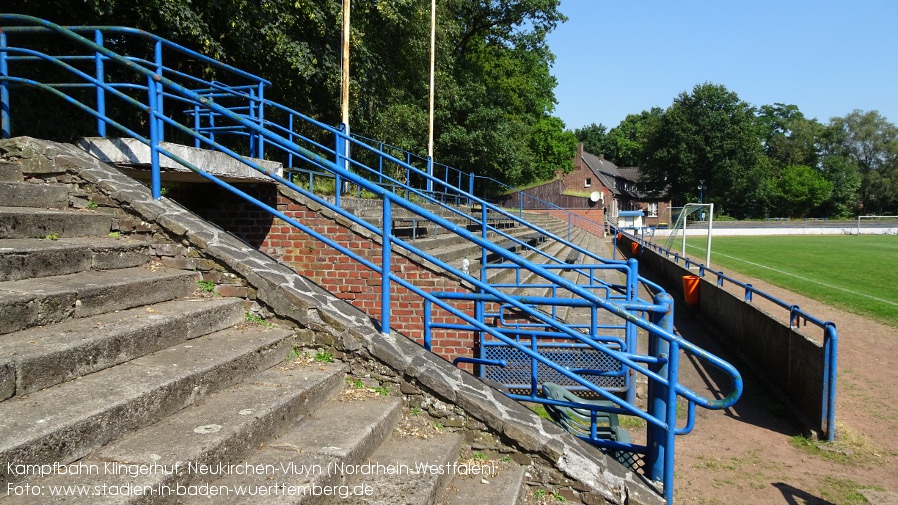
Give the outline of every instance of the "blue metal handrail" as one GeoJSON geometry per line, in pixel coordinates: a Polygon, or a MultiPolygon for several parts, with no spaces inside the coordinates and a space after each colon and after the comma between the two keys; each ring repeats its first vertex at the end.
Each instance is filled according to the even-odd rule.
{"type": "Polygon", "coordinates": [[[472,174],[471,173],[470,191],[473,192],[473,183],[475,179],[479,179],[490,182],[508,191],[508,193],[519,193],[519,201],[518,210],[520,215],[523,215],[525,208],[524,202],[525,198],[530,202],[534,202],[541,205],[543,209],[566,214],[568,218],[568,224],[570,225],[575,221],[582,223],[578,227],[592,233],[592,230],[599,229],[603,229],[604,223],[594,221],[574,213],[558,205],[526,193],[526,190],[519,190],[508,185],[491,177],[472,174]]]}
{"type": "MultiPolygon", "coordinates": [[[[103,26],[74,26],[65,28],[73,33],[93,36],[93,42],[101,47],[104,42],[104,34],[115,34],[119,43],[122,37],[132,37],[145,40],[153,45],[154,61],[130,56],[124,58],[153,70],[160,75],[171,75],[198,82],[203,80],[163,65],[163,50],[170,50],[189,57],[216,70],[237,78],[252,85],[260,98],[264,98],[264,88],[271,85],[270,81],[191,50],[183,46],[142,30],[125,27],[103,26]]],[[[28,35],[36,35],[45,34],[48,26],[34,22],[26,16],[4,14],[5,19],[24,24],[4,26],[5,34],[28,35]]],[[[101,84],[104,79],[104,63],[109,58],[99,51],[92,56],[56,56],[59,60],[72,62],[88,59],[96,63],[96,78],[101,84]]],[[[106,92],[108,88],[87,83],[83,85],[94,87],[97,91],[97,111],[104,113],[106,106],[106,92]]],[[[10,133],[10,121],[8,109],[0,112],[0,135],[8,137],[10,133]]],[[[4,65],[8,70],[8,62],[17,60],[26,61],[30,58],[41,59],[36,53],[22,57],[4,55],[4,65]]],[[[98,118],[97,127],[99,136],[105,136],[106,123],[98,118]]],[[[162,96],[163,90],[159,90],[160,95],[158,106],[162,111],[163,103],[162,96]]],[[[8,90],[4,87],[6,97],[4,103],[8,103],[8,90]]],[[[4,70],[0,75],[6,75],[4,70]]]]}
{"type": "Polygon", "coordinates": [[[838,335],[836,324],[831,321],[825,321],[803,310],[796,304],[791,304],[755,287],[750,283],[743,282],[721,271],[710,269],[703,264],[677,252],[620,229],[619,231],[627,235],[630,239],[654,250],[668,259],[672,257],[676,265],[682,258],[685,269],[691,269],[693,265],[698,268],[698,275],[704,278],[709,272],[716,276],[716,285],[723,288],[725,280],[743,289],[745,302],[753,302],[753,296],[757,295],[773,304],[789,311],[789,327],[798,327],[802,319],[813,324],[823,330],[824,363],[823,378],[823,389],[821,411],[821,424],[828,442],[835,439],[835,422],[838,343],[838,335]]]}
{"type": "MultiPolygon", "coordinates": [[[[572,221],[579,220],[594,228],[602,226],[558,207],[555,209],[568,213],[568,239],[563,238],[534,225],[520,215],[517,216],[451,184],[448,178],[440,179],[422,171],[407,161],[417,157],[412,153],[377,141],[375,146],[365,142],[371,140],[359,135],[347,136],[342,128],[334,128],[278,103],[259,99],[269,112],[276,111],[286,115],[286,125],[273,121],[270,116],[265,119],[264,124],[267,128],[293,140],[299,139],[334,159],[338,165],[343,161],[362,174],[368,174],[368,180],[376,180],[379,185],[388,185],[403,191],[406,198],[411,195],[428,202],[441,206],[458,217],[470,220],[484,229],[516,244],[551,262],[564,263],[561,259],[546,254],[543,250],[518,239],[501,229],[489,225],[486,219],[479,219],[452,206],[444,205],[447,196],[457,203],[462,202],[481,206],[485,215],[491,213],[501,216],[579,252],[588,258],[601,263],[616,263],[589,250],[570,242],[570,225],[572,221]],[[296,123],[312,125],[325,134],[333,137],[331,141],[333,148],[323,142],[295,132],[296,123]],[[351,152],[356,153],[360,150],[374,154],[377,158],[377,168],[373,169],[346,154],[345,144],[351,145],[351,152]],[[391,164],[404,173],[404,180],[397,179],[384,171],[384,163],[391,164]],[[405,161],[379,149],[382,144],[405,155],[405,161]],[[414,186],[411,182],[412,176],[417,177],[420,184],[414,186]],[[441,192],[434,187],[443,187],[441,192]]],[[[240,96],[248,100],[254,99],[239,92],[233,92],[233,96],[240,96]]],[[[289,171],[294,157],[290,153],[287,158],[289,171]]],[[[338,173],[335,180],[338,188],[341,184],[341,179],[338,173]]],[[[481,265],[487,265],[485,252],[482,256],[481,265]]],[[[340,206],[340,191],[336,195],[336,203],[340,206]]]]}
{"type": "MultiPolygon", "coordinates": [[[[98,125],[110,126],[150,146],[152,165],[152,192],[155,199],[160,197],[159,155],[167,156],[213,183],[252,203],[381,275],[381,332],[389,333],[391,288],[398,285],[418,295],[428,303],[440,306],[479,332],[484,332],[616,403],[622,408],[647,420],[650,425],[652,476],[663,481],[665,497],[672,502],[673,490],[673,436],[684,430],[676,428],[675,405],[678,396],[689,400],[690,418],[687,427],[693,425],[695,404],[717,409],[731,406],[742,392],[741,376],[732,366],[675,335],[671,326],[672,301],[663,293],[653,306],[643,305],[640,310],[654,313],[653,322],[646,321],[614,302],[602,298],[542,266],[530,262],[487,240],[486,205],[482,209],[482,233],[476,234],[396,194],[342,166],[339,148],[336,161],[331,161],[268,128],[262,115],[248,118],[157,72],[162,67],[150,68],[57,25],[27,16],[0,14],[0,21],[33,24],[66,38],[98,55],[94,60],[118,64],[147,80],[146,84],[126,83],[130,88],[146,91],[147,101],[143,102],[123,92],[120,83],[107,83],[104,79],[80,70],[64,60],[26,48],[8,46],[6,34],[17,32],[4,26],[0,34],[0,98],[5,115],[3,134],[9,136],[9,84],[24,84],[44,90],[98,119],[98,125]],[[595,342],[591,337],[563,324],[481,279],[469,275],[430,255],[392,233],[391,214],[394,206],[423,217],[489,252],[570,292],[595,308],[601,308],[649,333],[655,356],[668,355],[667,360],[653,360],[649,369],[639,365],[647,362],[595,342]],[[646,376],[659,391],[652,396],[657,402],[647,414],[598,388],[583,378],[509,338],[505,333],[462,311],[456,310],[446,300],[415,285],[391,272],[391,258],[394,245],[425,260],[471,284],[480,294],[512,307],[558,334],[605,352],[646,376]],[[161,143],[163,126],[198,140],[204,145],[225,153],[275,181],[319,203],[380,237],[382,246],[380,265],[363,257],[283,213],[195,166],[168,150],[161,143]],[[163,96],[190,109],[198,106],[245,128],[257,139],[258,152],[267,143],[372,193],[382,200],[383,226],[379,228],[277,175],[215,140],[167,115],[162,106],[163,96]],[[57,86],[29,78],[10,75],[8,61],[22,56],[34,57],[50,63],[135,109],[148,113],[149,138],[106,115],[99,105],[94,108],[66,94],[57,86]],[[734,390],[724,398],[710,401],[677,383],[679,349],[699,356],[731,375],[734,390]]],[[[417,195],[430,198],[424,191],[409,187],[417,195]]],[[[458,191],[462,196],[478,201],[474,196],[458,191]]],[[[211,82],[206,82],[207,89],[218,88],[211,82]]],[[[432,184],[441,182],[430,177],[432,184]]]]}

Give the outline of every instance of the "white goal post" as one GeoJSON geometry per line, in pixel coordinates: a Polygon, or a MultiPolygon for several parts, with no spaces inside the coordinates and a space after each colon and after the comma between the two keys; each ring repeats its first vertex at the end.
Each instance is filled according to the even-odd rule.
{"type": "MultiPolygon", "coordinates": [[[[665,243],[665,248],[671,251],[673,243],[679,233],[682,237],[682,254],[686,257],[686,236],[689,223],[701,223],[701,229],[705,230],[707,238],[705,268],[710,267],[712,231],[713,229],[713,222],[714,204],[692,203],[687,203],[681,209],[676,222],[670,231],[670,233],[665,243]],[[704,209],[707,209],[707,221],[705,221],[704,209]],[[695,219],[695,213],[699,213],[700,219],[695,219]]],[[[692,235],[697,233],[688,233],[692,235]]]]}
{"type": "Polygon", "coordinates": [[[857,217],[857,224],[856,228],[852,234],[858,235],[865,234],[875,234],[898,235],[898,216],[878,215],[865,215],[857,217]],[[882,223],[874,224],[875,219],[885,221],[882,223]],[[868,220],[866,225],[862,225],[862,220],[868,220]]]}

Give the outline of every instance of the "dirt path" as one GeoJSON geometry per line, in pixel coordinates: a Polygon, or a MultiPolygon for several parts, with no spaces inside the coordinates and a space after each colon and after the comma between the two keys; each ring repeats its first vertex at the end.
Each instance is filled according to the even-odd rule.
{"type": "MultiPolygon", "coordinates": [[[[837,325],[839,340],[836,425],[838,438],[832,443],[820,443],[800,438],[801,432],[784,418],[783,409],[752,375],[745,372],[745,392],[737,404],[724,412],[699,409],[694,433],[677,438],[675,495],[677,503],[722,504],[831,504],[836,505],[851,504],[898,505],[898,384],[898,330],[817,302],[758,280],[741,277],[756,287],[837,325]]],[[[708,338],[707,331],[684,311],[677,311],[677,330],[687,335],[698,335],[697,342],[725,359],[736,360],[708,338]]],[[[694,367],[685,367],[683,382],[699,391],[707,390],[706,380],[713,380],[713,373],[694,367]]],[[[809,326],[801,328],[812,338],[822,339],[822,330],[809,326]]],[[[788,315],[784,309],[765,308],[768,312],[785,320],[788,315]]]]}

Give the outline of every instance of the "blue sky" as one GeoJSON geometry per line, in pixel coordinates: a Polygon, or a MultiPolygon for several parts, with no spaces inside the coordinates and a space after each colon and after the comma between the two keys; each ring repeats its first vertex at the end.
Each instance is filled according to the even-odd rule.
{"type": "Polygon", "coordinates": [[[571,130],[596,122],[612,128],[627,116],[656,106],[667,108],[678,94],[691,91],[695,85],[707,82],[722,84],[754,107],[779,102],[797,105],[806,116],[826,123],[833,116],[843,116],[855,109],[877,110],[894,124],[898,124],[898,0],[755,0],[738,2],[719,0],[561,0],[561,11],[570,19],[549,35],[549,44],[557,59],[552,72],[558,80],[556,95],[558,102],[555,112],[571,130]]]}

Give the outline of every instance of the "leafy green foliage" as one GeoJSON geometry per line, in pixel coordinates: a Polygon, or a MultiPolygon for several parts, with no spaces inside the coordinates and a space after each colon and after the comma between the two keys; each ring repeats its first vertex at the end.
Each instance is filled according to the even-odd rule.
{"type": "Polygon", "coordinates": [[[744,217],[750,213],[746,197],[758,193],[760,178],[756,172],[762,152],[761,142],[758,137],[753,108],[724,86],[706,83],[694,88],[691,94],[682,93],[662,116],[647,143],[649,155],[645,166],[655,187],[669,186],[675,201],[679,203],[699,201],[701,180],[705,182],[704,199],[721,205],[726,212],[737,217],[744,217]]]}
{"type": "Polygon", "coordinates": [[[629,167],[646,166],[645,159],[646,154],[645,147],[649,139],[659,125],[659,121],[664,111],[658,107],[653,107],[651,110],[629,115],[617,126],[611,129],[607,136],[607,149],[606,156],[620,166],[629,167]]]}
{"type": "MultiPolygon", "coordinates": [[[[574,134],[578,141],[583,144],[584,151],[597,155],[604,154],[609,155],[607,144],[607,128],[605,125],[592,123],[592,124],[574,130],[574,134]]],[[[608,156],[616,160],[619,158],[608,156]]]]}
{"type": "Polygon", "coordinates": [[[245,312],[245,322],[262,326],[268,328],[275,326],[269,322],[264,320],[261,316],[252,312],[245,312]]]}
{"type": "MultiPolygon", "coordinates": [[[[554,58],[546,42],[546,35],[565,19],[559,10],[559,0],[443,0],[437,5],[435,99],[435,157],[439,162],[519,184],[569,166],[576,142],[558,118],[553,116],[556,80],[549,71],[554,58]]],[[[25,2],[20,12],[40,16],[56,12],[55,22],[65,25],[125,25],[143,29],[274,82],[267,96],[322,122],[336,126],[340,120],[342,2],[330,0],[149,0],[135,3],[118,0],[52,0],[48,2],[25,2]]],[[[424,156],[427,143],[430,42],[430,3],[416,0],[353,2],[351,15],[350,112],[352,131],[382,140],[424,156]]],[[[188,73],[202,73],[213,79],[210,70],[185,57],[166,54],[168,64],[188,73]]],[[[38,122],[38,116],[24,121],[38,122]]]]}
{"type": "Polygon", "coordinates": [[[335,360],[333,354],[326,351],[317,351],[314,357],[314,361],[321,363],[331,363],[335,360]]]}
{"type": "Polygon", "coordinates": [[[890,123],[876,111],[864,111],[856,110],[843,117],[832,118],[833,142],[849,162],[854,164],[861,179],[858,194],[864,213],[881,214],[898,210],[898,127],[890,123]]]}
{"type": "Polygon", "coordinates": [[[204,292],[213,292],[215,289],[215,282],[208,280],[197,280],[197,285],[200,290],[204,292]]]}
{"type": "Polygon", "coordinates": [[[787,217],[805,217],[814,209],[821,205],[831,194],[833,190],[833,184],[825,178],[823,174],[819,171],[803,165],[789,165],[780,172],[778,183],[775,187],[775,193],[777,198],[776,207],[784,212],[787,217]]]}

